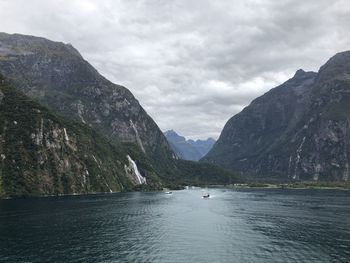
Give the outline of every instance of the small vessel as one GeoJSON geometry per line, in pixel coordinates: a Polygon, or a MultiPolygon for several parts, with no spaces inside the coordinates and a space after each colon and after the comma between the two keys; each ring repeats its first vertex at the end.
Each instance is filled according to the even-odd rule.
{"type": "Polygon", "coordinates": [[[209,198],[210,196],[210,194],[208,193],[202,196],[204,198],[209,198]]]}
{"type": "Polygon", "coordinates": [[[167,188],[163,188],[163,191],[164,193],[169,195],[172,194],[172,190],[171,192],[170,189],[167,188]]]}

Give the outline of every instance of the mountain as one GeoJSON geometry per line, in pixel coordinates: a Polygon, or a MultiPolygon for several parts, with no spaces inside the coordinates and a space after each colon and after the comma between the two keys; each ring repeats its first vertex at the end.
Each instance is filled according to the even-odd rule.
{"type": "Polygon", "coordinates": [[[99,192],[111,192],[127,190],[141,184],[146,184],[155,186],[160,185],[160,181],[154,173],[147,173],[147,179],[139,180],[139,174],[137,165],[129,155],[130,151],[126,151],[122,146],[115,147],[85,124],[66,120],[52,113],[46,108],[16,90],[10,83],[0,76],[0,197],[38,195],[65,194],[99,192]]]}
{"type": "Polygon", "coordinates": [[[266,178],[286,181],[291,180],[315,180],[330,181],[349,180],[350,134],[350,51],[335,54],[317,73],[298,70],[293,78],[256,99],[241,112],[231,118],[226,124],[218,140],[211,150],[201,161],[217,164],[228,169],[234,170],[260,178],[266,178]]]}
{"type": "Polygon", "coordinates": [[[187,160],[197,161],[201,158],[206,154],[207,154],[215,142],[215,140],[211,138],[209,138],[206,140],[186,140],[186,138],[177,134],[176,132],[172,130],[167,130],[169,131],[164,132],[164,134],[168,141],[171,147],[178,157],[182,159],[187,160]]]}
{"type": "Polygon", "coordinates": [[[44,38],[15,34],[0,33],[0,73],[12,80],[23,93],[47,107],[55,113],[60,115],[86,124],[92,128],[112,142],[137,144],[140,151],[144,153],[152,164],[160,173],[164,173],[164,166],[174,166],[173,159],[174,155],[165,137],[154,121],[145,111],[129,90],[122,86],[111,83],[101,75],[86,61],[72,45],[48,40],[44,38]]]}

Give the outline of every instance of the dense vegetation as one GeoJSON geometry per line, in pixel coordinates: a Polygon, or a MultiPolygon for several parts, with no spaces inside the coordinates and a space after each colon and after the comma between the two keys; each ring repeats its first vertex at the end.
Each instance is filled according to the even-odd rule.
{"type": "MultiPolygon", "coordinates": [[[[1,94],[0,109],[0,195],[5,196],[14,196],[48,194],[60,194],[119,191],[132,189],[133,185],[125,175],[124,166],[127,162],[124,146],[111,145],[107,140],[85,125],[75,122],[62,119],[14,89],[10,84],[0,77],[0,90],[1,94]]],[[[150,183],[157,183],[155,178],[154,182],[150,183]]]]}
{"type": "Polygon", "coordinates": [[[183,185],[196,185],[200,186],[209,185],[226,185],[238,182],[239,180],[239,176],[232,172],[227,171],[211,164],[203,163],[199,163],[191,161],[181,160],[177,160],[177,166],[173,173],[171,178],[171,182],[177,182],[183,185]]]}

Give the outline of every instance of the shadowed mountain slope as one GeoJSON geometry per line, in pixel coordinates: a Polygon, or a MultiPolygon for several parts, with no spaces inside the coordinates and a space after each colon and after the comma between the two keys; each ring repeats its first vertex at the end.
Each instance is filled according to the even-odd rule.
{"type": "Polygon", "coordinates": [[[335,54],[317,73],[298,70],[293,78],[256,99],[241,112],[231,118],[226,124],[218,140],[209,153],[201,161],[213,163],[229,169],[253,175],[260,178],[274,178],[278,180],[349,180],[350,118],[350,51],[335,54]]]}

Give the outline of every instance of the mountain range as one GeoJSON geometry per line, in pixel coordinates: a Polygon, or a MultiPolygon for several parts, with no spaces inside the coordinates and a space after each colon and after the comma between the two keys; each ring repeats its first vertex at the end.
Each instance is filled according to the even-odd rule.
{"type": "Polygon", "coordinates": [[[155,122],[146,112],[128,89],[109,81],[97,72],[72,45],[53,41],[38,37],[15,34],[0,33],[0,74],[2,74],[2,129],[0,134],[2,141],[0,152],[3,156],[0,165],[0,193],[4,196],[15,196],[35,194],[61,194],[118,191],[148,187],[155,189],[163,186],[184,184],[201,183],[206,184],[219,182],[228,183],[234,180],[234,175],[210,164],[201,164],[180,160],[172,150],[167,140],[155,122]],[[6,131],[15,129],[18,138],[23,138],[18,141],[6,131]],[[25,108],[21,109],[21,101],[29,101],[25,108]],[[37,108],[46,115],[35,114],[37,108]],[[22,114],[22,121],[15,120],[22,114]],[[8,92],[13,89],[14,94],[8,92]]]}
{"type": "Polygon", "coordinates": [[[194,140],[190,139],[188,140],[184,137],[179,135],[173,130],[169,130],[163,133],[168,141],[172,149],[179,158],[186,160],[198,161],[205,155],[207,154],[216,141],[212,138],[208,138],[207,140],[199,140],[201,139],[194,140]]]}
{"type": "Polygon", "coordinates": [[[348,181],[350,172],[349,168],[350,148],[350,51],[335,54],[318,72],[306,72],[299,69],[292,78],[258,98],[252,101],[250,105],[234,116],[226,123],[218,140],[206,156],[200,161],[212,163],[258,178],[285,181],[297,181],[301,180],[312,181],[348,181]]]}

